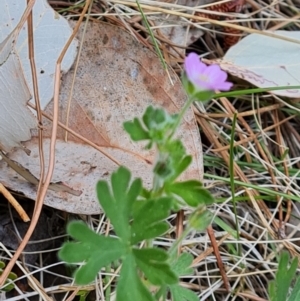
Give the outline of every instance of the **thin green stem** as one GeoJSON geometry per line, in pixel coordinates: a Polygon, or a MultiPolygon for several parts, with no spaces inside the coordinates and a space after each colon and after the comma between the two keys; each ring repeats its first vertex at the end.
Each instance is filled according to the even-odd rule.
{"type": "Polygon", "coordinates": [[[173,136],[180,124],[183,117],[187,111],[188,109],[192,104],[195,100],[195,98],[193,94],[192,96],[190,96],[186,102],[178,115],[176,122],[173,127],[172,131],[169,137],[169,139],[173,136]]]}
{"type": "MultiPolygon", "coordinates": [[[[234,144],[235,130],[237,118],[237,114],[235,112],[233,119],[232,129],[230,143],[230,160],[229,164],[230,182],[231,192],[233,205],[233,209],[235,217],[236,228],[237,238],[238,242],[240,240],[239,225],[238,220],[236,203],[235,196],[235,188],[234,169],[234,144]]],[[[241,244],[237,244],[238,249],[238,253],[241,257],[242,255],[241,244]]]]}
{"type": "Polygon", "coordinates": [[[175,240],[169,251],[169,254],[171,258],[174,256],[178,249],[178,248],[181,244],[183,240],[189,233],[193,228],[192,227],[189,223],[186,228],[182,233],[180,237],[175,240]]]}
{"type": "MultiPolygon", "coordinates": [[[[111,265],[109,265],[105,267],[106,273],[104,280],[105,284],[110,282],[110,278],[109,274],[111,270],[111,265]]],[[[108,286],[105,291],[105,300],[110,301],[111,287],[112,286],[108,286]]]]}
{"type": "Polygon", "coordinates": [[[298,86],[287,86],[275,87],[259,88],[249,89],[232,91],[219,93],[214,95],[212,98],[228,97],[244,95],[249,94],[266,92],[273,91],[283,90],[300,89],[300,88],[299,84],[298,86]]]}

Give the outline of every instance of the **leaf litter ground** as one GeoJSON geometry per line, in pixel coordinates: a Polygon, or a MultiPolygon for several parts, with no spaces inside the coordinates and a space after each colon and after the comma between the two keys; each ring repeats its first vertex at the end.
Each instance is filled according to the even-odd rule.
{"type": "MultiPolygon", "coordinates": [[[[183,286],[195,289],[199,294],[199,300],[267,300],[267,284],[273,278],[278,265],[277,255],[282,248],[288,249],[293,256],[299,257],[297,230],[298,223],[296,202],[300,200],[299,193],[299,129],[298,106],[296,102],[290,102],[283,98],[268,94],[261,94],[213,101],[205,106],[196,106],[195,112],[202,139],[205,184],[220,201],[212,207],[217,219],[214,228],[222,258],[234,295],[228,294],[224,289],[220,280],[220,275],[208,236],[204,233],[192,233],[183,243],[182,249],[193,255],[195,272],[182,279],[183,286]],[[238,112],[235,140],[237,144],[234,155],[236,180],[244,183],[236,184],[234,197],[238,203],[238,219],[241,236],[238,242],[235,237],[235,217],[233,213],[232,197],[229,180],[229,142],[234,111],[238,112]],[[295,216],[284,232],[282,224],[291,214],[291,207],[295,216]],[[241,255],[237,251],[237,245],[241,246],[241,255]]],[[[243,10],[243,18],[236,17],[236,21],[248,29],[252,27],[264,30],[274,25],[278,29],[290,22],[286,30],[297,30],[297,23],[290,23],[299,7],[292,1],[275,6],[263,1],[248,1],[243,10]]],[[[131,2],[120,4],[116,0],[105,3],[95,3],[92,12],[101,17],[103,8],[107,10],[106,21],[122,26],[127,25],[145,44],[146,31],[141,23],[137,23],[136,18],[137,13],[132,9],[131,2]],[[119,14],[128,11],[125,17],[119,14]],[[111,12],[118,12],[118,17],[111,12]]],[[[222,43],[222,28],[211,25],[201,25],[203,34],[195,47],[208,58],[218,58],[223,56],[222,43]]],[[[46,291],[52,293],[56,300],[60,298],[54,293],[60,289],[55,282],[68,283],[69,296],[77,288],[71,284],[70,273],[61,272],[50,286],[43,281],[53,265],[63,265],[55,261],[50,264],[42,257],[38,269],[42,275],[40,288],[34,290],[34,295],[42,295],[46,291]]],[[[105,289],[110,286],[113,292],[113,284],[117,270],[106,272],[106,278],[95,286],[87,286],[86,291],[91,291],[90,300],[104,300],[105,289]]],[[[100,233],[111,233],[110,225],[104,215],[83,217],[90,226],[100,233]]],[[[154,243],[163,247],[170,246],[176,232],[175,216],[171,215],[167,221],[174,226],[171,233],[157,239],[154,243]]],[[[67,15],[79,15],[80,5],[70,7],[56,1],[48,1],[58,9],[65,9],[67,15]]],[[[182,62],[182,58],[178,55],[174,58],[170,52],[163,52],[176,70],[178,62],[182,62]]],[[[155,34],[164,46],[178,53],[171,43],[167,43],[156,30],[155,34]]],[[[251,88],[246,82],[234,80],[237,88],[251,88]]],[[[157,20],[165,17],[161,14],[150,14],[149,19],[157,20]]],[[[57,211],[57,217],[68,218],[62,213],[57,211]]],[[[180,19],[185,24],[191,24],[190,20],[180,19]]],[[[157,4],[151,5],[154,11],[157,4]]],[[[28,274],[28,280],[33,278],[28,274]]]]}

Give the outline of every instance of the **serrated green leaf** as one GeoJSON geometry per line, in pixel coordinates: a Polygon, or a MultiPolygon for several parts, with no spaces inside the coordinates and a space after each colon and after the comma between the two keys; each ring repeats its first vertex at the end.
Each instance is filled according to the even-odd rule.
{"type": "Polygon", "coordinates": [[[146,110],[142,118],[145,126],[149,131],[149,135],[152,142],[159,144],[160,146],[164,146],[170,135],[174,126],[176,123],[178,116],[177,114],[171,115],[164,110],[160,108],[157,109],[151,106],[149,106],[146,110]]]}
{"type": "Polygon", "coordinates": [[[214,199],[207,189],[203,188],[202,183],[196,180],[188,180],[188,181],[172,183],[172,184],[166,186],[166,189],[167,193],[171,193],[176,195],[178,196],[186,203],[190,206],[194,207],[198,207],[200,205],[206,205],[214,203],[214,199]]]}
{"type": "Polygon", "coordinates": [[[169,129],[175,124],[179,114],[175,114],[171,115],[165,110],[161,108],[155,108],[152,106],[148,106],[142,118],[145,125],[150,131],[153,130],[157,132],[162,132],[160,131],[169,129]]]}
{"type": "Polygon", "coordinates": [[[169,183],[171,183],[176,180],[176,178],[184,172],[188,167],[191,164],[192,160],[192,156],[188,155],[189,156],[185,156],[180,160],[178,160],[176,165],[174,167],[174,175],[168,179],[169,183]]]}
{"type": "Polygon", "coordinates": [[[109,252],[111,253],[107,252],[104,253],[100,250],[94,252],[88,259],[86,263],[77,269],[74,275],[75,280],[76,284],[81,285],[86,285],[92,282],[96,277],[98,272],[104,267],[108,264],[120,258],[123,254],[119,249],[109,252]]]}
{"type": "Polygon", "coordinates": [[[75,280],[77,284],[84,285],[93,281],[101,268],[104,267],[113,261],[120,259],[127,251],[125,248],[123,243],[117,238],[107,237],[97,234],[90,229],[82,222],[71,222],[68,226],[68,233],[80,242],[71,242],[65,243],[59,253],[59,257],[66,262],[73,263],[85,262],[85,264],[78,269],[75,274],[75,280]]]}
{"type": "Polygon", "coordinates": [[[299,301],[300,299],[300,277],[298,276],[297,280],[290,296],[288,300],[289,301],[299,301]]]}
{"type": "Polygon", "coordinates": [[[148,106],[142,118],[144,123],[148,129],[152,129],[154,125],[155,126],[156,126],[165,122],[166,118],[166,112],[162,109],[156,109],[152,106],[148,106]]]}
{"type": "Polygon", "coordinates": [[[199,298],[194,292],[179,285],[174,285],[170,286],[170,291],[172,295],[172,300],[175,301],[199,301],[199,298]]]}
{"type": "Polygon", "coordinates": [[[130,227],[129,222],[131,210],[133,204],[140,193],[142,188],[142,184],[140,179],[136,179],[130,184],[131,176],[131,172],[124,167],[120,167],[117,171],[112,174],[111,179],[111,188],[106,181],[99,181],[97,185],[97,193],[100,204],[113,225],[115,231],[120,238],[125,242],[129,241],[130,237],[130,227]]]}
{"type": "MultiPolygon", "coordinates": [[[[113,241],[119,241],[118,239],[110,237],[107,237],[100,235],[96,233],[87,226],[84,222],[80,221],[72,221],[68,224],[67,229],[67,233],[71,236],[76,240],[80,242],[86,242],[99,248],[103,246],[104,246],[105,249],[106,243],[107,242],[113,244],[113,241]]],[[[76,244],[71,242],[70,244],[76,244]]]]}
{"type": "Polygon", "coordinates": [[[154,200],[150,200],[138,202],[135,203],[133,213],[133,220],[131,228],[131,243],[132,245],[146,239],[151,239],[156,237],[166,232],[169,228],[167,223],[162,220],[166,219],[169,215],[169,213],[172,206],[172,198],[163,197],[154,200]]]}
{"type": "Polygon", "coordinates": [[[117,296],[116,301],[154,301],[153,297],[143,284],[137,272],[136,267],[136,263],[133,254],[129,254],[124,258],[117,287],[117,296]]]}
{"type": "Polygon", "coordinates": [[[115,249],[122,249],[125,253],[123,245],[118,238],[108,237],[103,236],[96,233],[90,229],[87,225],[80,221],[74,221],[69,223],[67,230],[68,234],[79,242],[69,242],[65,243],[59,254],[63,260],[69,263],[76,262],[80,262],[91,256],[95,250],[97,251],[101,250],[105,252],[108,251],[111,251],[112,246],[115,249]]]}
{"type": "Polygon", "coordinates": [[[193,257],[191,254],[187,253],[182,253],[177,259],[176,261],[171,264],[172,268],[172,269],[178,276],[179,277],[187,275],[191,275],[193,273],[193,269],[191,267],[193,261],[193,257]]]}
{"type": "Polygon", "coordinates": [[[166,143],[162,148],[161,146],[161,151],[166,154],[167,157],[170,162],[173,171],[173,175],[177,177],[176,172],[178,167],[186,155],[186,150],[181,140],[171,140],[166,143]]]}
{"type": "Polygon", "coordinates": [[[134,119],[133,121],[128,121],[123,123],[124,128],[126,131],[130,136],[133,141],[139,141],[151,139],[150,138],[148,131],[144,129],[139,119],[135,118],[134,119]]]}
{"type": "Polygon", "coordinates": [[[142,232],[142,233],[137,231],[133,232],[132,235],[131,243],[134,244],[144,240],[152,239],[163,234],[167,232],[169,228],[168,224],[166,222],[162,222],[151,226],[147,230],[142,232]]]}
{"type": "Polygon", "coordinates": [[[149,248],[147,249],[133,249],[133,253],[135,257],[136,262],[138,266],[143,272],[150,282],[155,285],[174,284],[178,282],[178,279],[175,273],[171,269],[167,262],[168,258],[168,254],[164,251],[159,249],[149,248]]]}
{"type": "Polygon", "coordinates": [[[141,260],[146,261],[151,260],[159,262],[164,262],[168,260],[169,256],[167,252],[165,250],[156,248],[144,248],[142,249],[133,249],[133,253],[141,260]]]}

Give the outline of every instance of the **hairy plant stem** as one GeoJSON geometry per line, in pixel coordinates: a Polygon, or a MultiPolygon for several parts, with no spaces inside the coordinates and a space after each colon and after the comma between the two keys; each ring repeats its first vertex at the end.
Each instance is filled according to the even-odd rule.
{"type": "Polygon", "coordinates": [[[193,94],[194,95],[190,96],[186,102],[178,115],[176,122],[174,125],[170,135],[169,138],[170,140],[173,137],[176,131],[180,124],[180,123],[188,109],[196,99],[195,100],[195,95],[193,94]]]}

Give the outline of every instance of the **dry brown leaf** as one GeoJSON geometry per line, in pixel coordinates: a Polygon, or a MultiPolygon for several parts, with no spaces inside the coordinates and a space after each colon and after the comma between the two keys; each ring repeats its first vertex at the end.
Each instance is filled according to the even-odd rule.
{"type": "MultiPolygon", "coordinates": [[[[141,177],[148,187],[152,182],[151,163],[154,159],[154,152],[144,151],[144,145],[131,142],[128,136],[123,129],[123,122],[142,115],[148,105],[160,106],[172,113],[178,112],[183,105],[187,98],[177,75],[170,68],[169,72],[174,85],[172,85],[156,54],[142,45],[126,32],[119,28],[103,23],[92,23],[88,26],[78,68],[70,113],[69,127],[78,133],[99,146],[115,160],[112,159],[72,135],[68,135],[68,142],[64,142],[64,130],[59,130],[56,152],[56,164],[52,182],[62,182],[73,189],[83,191],[80,196],[73,195],[63,191],[58,192],[49,191],[45,200],[45,204],[65,211],[84,214],[95,214],[101,211],[96,197],[95,188],[98,179],[108,179],[113,171],[118,167],[116,161],[130,169],[135,177],[141,177]]],[[[194,161],[183,177],[202,179],[202,153],[200,137],[192,110],[189,110],[177,135],[182,138],[188,152],[193,155],[194,161]]],[[[0,180],[10,188],[19,191],[32,198],[36,197],[36,187],[24,180],[3,162],[0,165],[0,180]]],[[[39,172],[38,146],[36,137],[24,144],[31,152],[30,157],[19,151],[9,154],[10,158],[20,163],[38,178],[39,172]]],[[[65,122],[67,102],[74,73],[74,67],[70,72],[63,76],[60,103],[60,121],[65,122]]],[[[45,161],[48,159],[49,142],[51,123],[45,123],[44,138],[45,161]]],[[[52,103],[45,109],[49,115],[52,111],[52,103]]]]}

